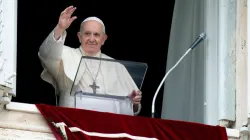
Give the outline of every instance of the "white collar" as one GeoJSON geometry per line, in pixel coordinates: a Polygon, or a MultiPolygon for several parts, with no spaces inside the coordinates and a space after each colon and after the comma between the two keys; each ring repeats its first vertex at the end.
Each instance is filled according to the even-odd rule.
{"type": "MultiPolygon", "coordinates": [[[[78,47],[80,48],[80,51],[83,56],[90,56],[88,55],[87,54],[83,49],[82,46],[78,47]]],[[[96,52],[98,53],[91,57],[100,57],[101,55],[101,51],[98,51],[100,52],[96,52]]]]}

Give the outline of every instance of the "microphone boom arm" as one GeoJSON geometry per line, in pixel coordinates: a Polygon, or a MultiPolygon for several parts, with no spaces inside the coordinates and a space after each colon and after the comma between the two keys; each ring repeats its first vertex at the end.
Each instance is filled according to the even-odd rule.
{"type": "Polygon", "coordinates": [[[159,92],[159,91],[167,77],[171,71],[175,68],[176,68],[176,67],[187,54],[196,47],[199,43],[205,39],[206,35],[205,33],[201,33],[199,36],[189,48],[184,54],[177,62],[166,74],[162,80],[155,93],[153,99],[152,104],[152,108],[151,112],[152,110],[151,114],[153,119],[155,116],[155,104],[156,98],[159,92]]]}
{"type": "Polygon", "coordinates": [[[193,48],[189,48],[185,53],[179,60],[167,73],[162,80],[158,88],[155,93],[154,98],[153,96],[152,109],[152,116],[154,119],[155,113],[155,101],[161,87],[167,77],[171,71],[175,68],[176,68],[176,67],[181,61],[192,49],[193,48]]]}

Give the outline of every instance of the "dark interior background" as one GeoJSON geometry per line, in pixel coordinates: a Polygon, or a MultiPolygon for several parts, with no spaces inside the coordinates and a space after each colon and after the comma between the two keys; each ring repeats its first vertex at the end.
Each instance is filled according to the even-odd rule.
{"type": "MultiPolygon", "coordinates": [[[[142,88],[143,97],[142,100],[142,110],[139,116],[150,116],[152,100],[154,94],[165,73],[168,48],[169,38],[174,4],[174,0],[170,0],[166,2],[162,1],[133,1],[129,0],[125,1],[101,1],[93,0],[89,1],[71,0],[53,0],[27,1],[18,1],[18,16],[17,65],[17,97],[13,99],[14,101],[37,104],[39,103],[55,105],[55,101],[54,90],[52,86],[41,79],[40,75],[43,70],[37,55],[40,46],[43,41],[56,25],[60,14],[66,7],[72,5],[78,7],[74,14],[78,17],[72,24],[67,31],[67,36],[65,44],[75,48],[80,46],[77,37],[77,32],[79,29],[80,23],[87,17],[92,16],[96,16],[103,20],[106,28],[108,39],[102,49],[102,52],[116,59],[143,62],[148,63],[148,70],[142,88]]],[[[163,88],[162,88],[157,98],[156,107],[157,117],[160,117],[161,112],[163,88]]]]}

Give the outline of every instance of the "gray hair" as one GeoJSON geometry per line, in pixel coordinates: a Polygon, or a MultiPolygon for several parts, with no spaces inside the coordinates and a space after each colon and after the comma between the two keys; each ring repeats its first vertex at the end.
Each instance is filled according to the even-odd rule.
{"type": "Polygon", "coordinates": [[[83,23],[85,23],[87,21],[93,20],[99,22],[102,26],[102,30],[104,34],[106,34],[105,30],[105,26],[101,19],[100,19],[96,17],[89,17],[87,18],[83,21],[82,22],[80,25],[80,33],[82,33],[83,29],[83,25],[82,27],[83,23]]]}

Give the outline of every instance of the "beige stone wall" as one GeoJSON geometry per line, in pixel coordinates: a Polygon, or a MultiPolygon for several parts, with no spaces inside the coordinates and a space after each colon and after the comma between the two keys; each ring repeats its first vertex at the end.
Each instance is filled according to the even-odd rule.
{"type": "MultiPolygon", "coordinates": [[[[237,0],[237,7],[236,28],[236,45],[235,49],[236,53],[236,62],[235,60],[236,68],[236,120],[232,128],[240,130],[242,126],[242,125],[246,125],[248,120],[248,108],[247,110],[248,105],[248,101],[247,88],[248,84],[247,75],[248,52],[247,33],[247,0],[237,0]]],[[[229,140],[244,140],[243,136],[242,135],[239,139],[233,138],[229,138],[229,140]]]]}
{"type": "Polygon", "coordinates": [[[236,33],[236,121],[234,127],[234,128],[239,129],[244,125],[247,124],[247,118],[248,114],[247,105],[248,107],[247,100],[247,59],[248,53],[247,55],[248,50],[247,43],[247,0],[237,0],[237,12],[236,33]]]}
{"type": "Polygon", "coordinates": [[[46,122],[41,114],[34,113],[30,113],[18,111],[0,110],[0,140],[5,140],[9,139],[18,140],[24,140],[28,139],[39,140],[56,140],[46,122]]]}

